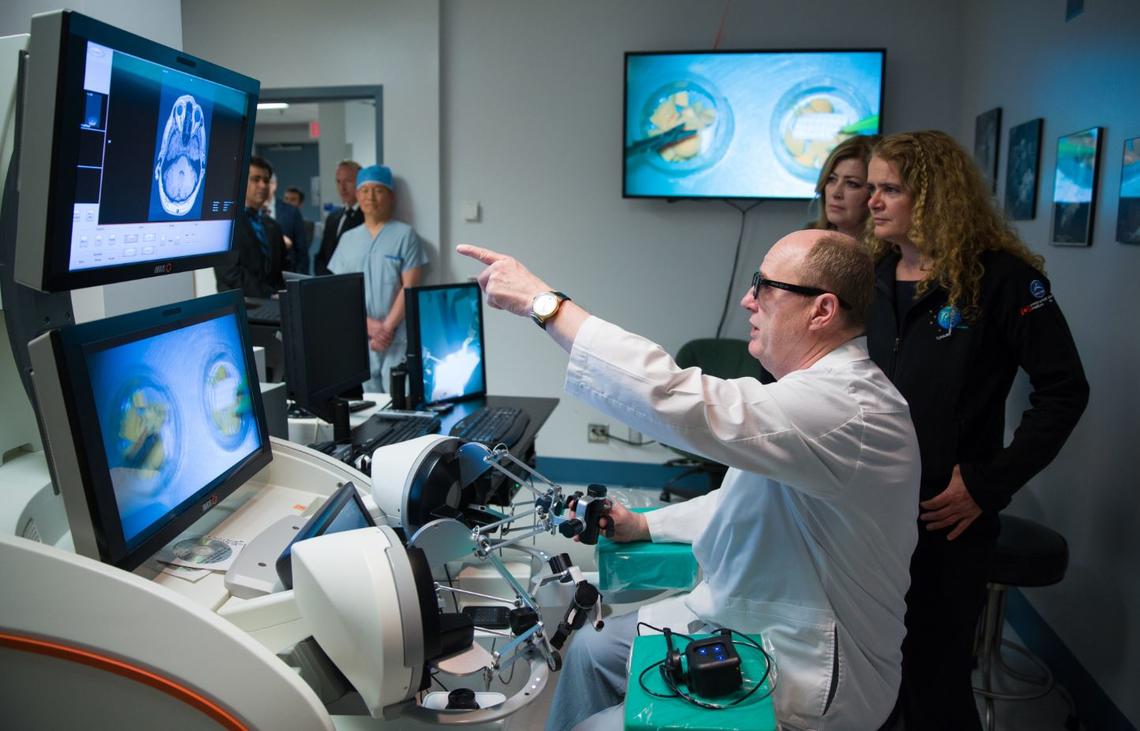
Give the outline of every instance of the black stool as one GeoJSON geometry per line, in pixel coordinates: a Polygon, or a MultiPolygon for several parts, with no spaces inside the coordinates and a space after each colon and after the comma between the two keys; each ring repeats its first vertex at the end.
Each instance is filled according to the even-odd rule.
{"type": "Polygon", "coordinates": [[[1064,536],[1031,520],[1008,515],[1000,515],[1000,531],[988,576],[988,593],[987,604],[981,619],[977,652],[982,687],[974,687],[975,692],[985,698],[987,731],[993,731],[995,725],[994,700],[1030,700],[1046,696],[1054,688],[1054,679],[1048,667],[1025,648],[1002,638],[1007,587],[1042,587],[1060,582],[1065,575],[1068,561],[1068,548],[1064,536]],[[1040,671],[1040,675],[1027,675],[1010,669],[1001,658],[1003,645],[1026,658],[1040,671]],[[993,691],[995,671],[999,671],[1030,685],[1030,689],[1020,693],[1002,693],[993,691]]]}

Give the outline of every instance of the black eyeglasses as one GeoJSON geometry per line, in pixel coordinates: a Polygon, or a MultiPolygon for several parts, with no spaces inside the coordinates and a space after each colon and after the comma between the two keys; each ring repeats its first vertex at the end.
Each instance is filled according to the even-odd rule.
{"type": "Polygon", "coordinates": [[[759,299],[760,287],[769,287],[784,290],[804,296],[816,296],[824,294],[833,294],[843,309],[851,309],[850,305],[842,298],[836,294],[823,289],[787,283],[765,278],[758,271],[753,275],[752,286],[753,299],[759,299]]]}

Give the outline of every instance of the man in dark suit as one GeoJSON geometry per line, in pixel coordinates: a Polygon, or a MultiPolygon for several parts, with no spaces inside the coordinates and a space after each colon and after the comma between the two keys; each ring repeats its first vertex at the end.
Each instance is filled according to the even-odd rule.
{"type": "Polygon", "coordinates": [[[363,215],[356,200],[356,177],[361,167],[356,161],[344,160],[338,164],[336,172],[337,191],[345,207],[330,214],[325,222],[321,246],[316,256],[314,269],[316,274],[330,274],[328,265],[343,233],[363,223],[363,215]]]}
{"type": "Polygon", "coordinates": [[[263,210],[277,222],[281,229],[286,245],[286,259],[285,266],[287,270],[305,274],[309,274],[309,240],[304,221],[298,209],[276,197],[277,180],[275,174],[270,179],[269,193],[263,210]]]}
{"type": "Polygon", "coordinates": [[[246,297],[268,298],[284,287],[282,274],[285,258],[285,244],[280,226],[261,211],[269,195],[269,182],[273,172],[270,164],[262,158],[255,156],[250,159],[249,173],[244,210],[235,217],[233,247],[226,262],[214,268],[218,290],[241,289],[246,297]]]}
{"type": "Polygon", "coordinates": [[[315,223],[309,220],[304,217],[303,206],[305,198],[304,192],[299,188],[295,186],[288,186],[283,196],[284,202],[297,208],[301,216],[309,243],[313,242],[315,223]]]}

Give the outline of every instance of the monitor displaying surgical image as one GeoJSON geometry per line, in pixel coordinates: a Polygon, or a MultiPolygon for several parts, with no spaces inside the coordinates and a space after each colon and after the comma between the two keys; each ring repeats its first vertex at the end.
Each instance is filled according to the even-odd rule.
{"type": "Polygon", "coordinates": [[[230,252],[235,217],[243,207],[259,85],[258,81],[71,11],[58,11],[33,18],[20,148],[18,239],[15,278],[29,287],[54,292],[213,266],[230,252]]]}
{"type": "Polygon", "coordinates": [[[885,52],[881,50],[856,51],[726,52],[702,53],[626,53],[623,194],[627,197],[685,198],[689,197],[810,199],[824,161],[835,146],[850,136],[880,132],[885,52]]]}
{"type": "Polygon", "coordinates": [[[205,320],[188,326],[130,342],[88,346],[86,357],[104,451],[125,541],[129,547],[166,516],[223,473],[261,448],[261,439],[252,406],[251,385],[246,375],[237,322],[233,316],[205,320]]]}
{"type": "Polygon", "coordinates": [[[406,290],[408,312],[409,378],[413,403],[431,403],[459,400],[486,394],[485,356],[483,340],[481,292],[477,283],[470,283],[410,288],[406,290]]]}

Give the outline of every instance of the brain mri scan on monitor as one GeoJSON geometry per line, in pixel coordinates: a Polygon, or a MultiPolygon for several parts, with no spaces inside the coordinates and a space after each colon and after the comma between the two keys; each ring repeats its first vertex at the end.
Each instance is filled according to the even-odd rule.
{"type": "Polygon", "coordinates": [[[206,144],[206,116],[202,107],[191,94],[183,94],[176,99],[166,119],[165,127],[159,140],[155,170],[155,183],[162,210],[172,216],[186,216],[194,207],[198,200],[205,172],[206,144]]]}

